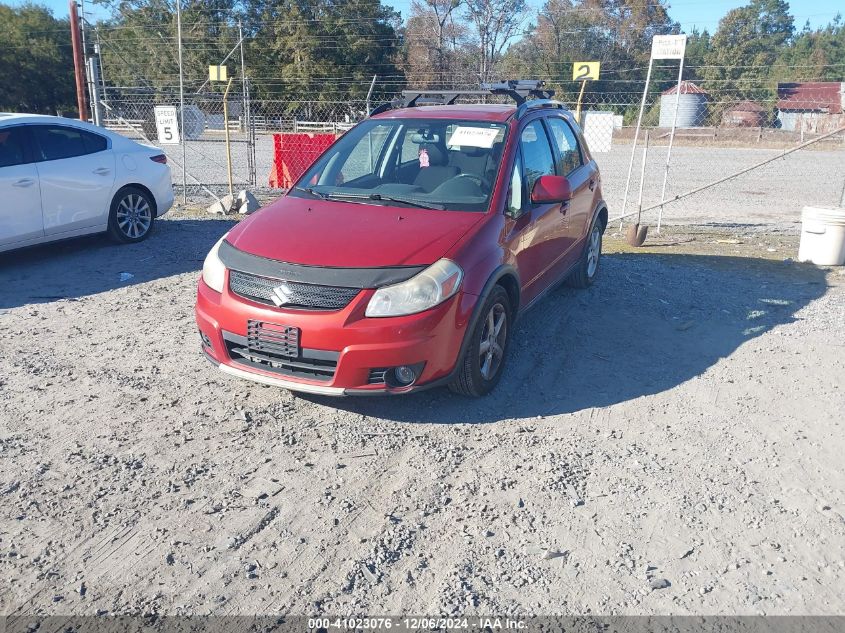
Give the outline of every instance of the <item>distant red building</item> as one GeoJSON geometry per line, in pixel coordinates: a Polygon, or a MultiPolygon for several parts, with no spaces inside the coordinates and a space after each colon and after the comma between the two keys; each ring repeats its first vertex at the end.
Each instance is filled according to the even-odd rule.
{"type": "Polygon", "coordinates": [[[802,131],[812,133],[827,133],[845,125],[845,82],[804,82],[802,83],[780,83],[777,88],[778,98],[778,116],[782,129],[790,131],[802,131]]]}

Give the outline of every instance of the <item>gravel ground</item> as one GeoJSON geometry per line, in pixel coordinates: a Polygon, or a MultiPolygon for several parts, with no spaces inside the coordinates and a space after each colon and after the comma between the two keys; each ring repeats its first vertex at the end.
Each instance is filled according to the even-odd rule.
{"type": "MultiPolygon", "coordinates": [[[[845,184],[845,146],[839,149],[802,150],[728,182],[665,207],[664,222],[668,224],[773,224],[789,226],[800,222],[801,208],[806,205],[833,205],[839,203],[845,184]]],[[[676,146],[673,151],[666,198],[671,198],[780,154],[783,150],[765,149],[742,149],[676,146]]],[[[612,215],[621,214],[631,151],[631,145],[616,144],[609,153],[598,153],[595,157],[602,171],[604,192],[612,215]]],[[[189,170],[206,182],[227,183],[225,149],[221,142],[189,143],[188,158],[189,170]]],[[[667,151],[666,145],[651,147],[648,157],[643,199],[646,207],[660,202],[667,151]]],[[[257,138],[256,155],[258,185],[266,185],[273,158],[272,137],[264,135],[257,138]]],[[[236,183],[248,183],[246,145],[233,145],[234,176],[236,183]]],[[[642,154],[638,148],[626,209],[630,212],[636,210],[642,154]]],[[[181,165],[181,147],[170,145],[166,151],[181,165]]],[[[173,165],[174,183],[181,183],[181,168],[173,165]]],[[[648,223],[657,223],[656,211],[646,217],[648,223]]],[[[224,187],[213,187],[219,195],[225,194],[224,187]]]]}
{"type": "Polygon", "coordinates": [[[797,238],[778,231],[703,229],[665,236],[634,253],[609,234],[601,279],[590,291],[557,290],[519,321],[506,374],[493,395],[474,402],[438,390],[402,398],[333,400],[302,396],[221,376],[200,354],[192,313],[195,284],[204,253],[231,223],[173,215],[147,243],[120,248],[96,238],[0,256],[0,613],[11,614],[344,614],[348,613],[845,614],[845,476],[842,466],[845,368],[845,274],[791,262],[797,238]]]}

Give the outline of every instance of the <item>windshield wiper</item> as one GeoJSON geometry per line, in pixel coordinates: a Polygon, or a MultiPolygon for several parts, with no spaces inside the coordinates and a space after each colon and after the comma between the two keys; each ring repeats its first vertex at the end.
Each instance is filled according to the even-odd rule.
{"type": "Polygon", "coordinates": [[[415,200],[385,195],[377,193],[363,194],[334,192],[325,194],[328,199],[333,199],[345,198],[378,201],[393,202],[430,210],[445,210],[444,206],[425,203],[415,200]]]}
{"type": "Polygon", "coordinates": [[[330,198],[325,194],[317,191],[311,188],[306,188],[298,186],[295,186],[293,190],[305,192],[315,197],[326,200],[330,198]]]}
{"type": "Polygon", "coordinates": [[[390,196],[385,196],[376,193],[370,195],[370,199],[375,200],[383,200],[417,207],[430,210],[445,210],[445,206],[420,202],[415,200],[390,196]]]}

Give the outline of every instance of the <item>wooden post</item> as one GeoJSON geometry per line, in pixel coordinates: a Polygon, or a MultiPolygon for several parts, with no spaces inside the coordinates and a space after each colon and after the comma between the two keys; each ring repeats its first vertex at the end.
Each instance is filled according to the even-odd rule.
{"type": "Polygon", "coordinates": [[[585,90],[586,84],[586,80],[583,80],[577,103],[576,116],[576,121],[580,127],[582,124],[581,117],[582,101],[585,90]]]}

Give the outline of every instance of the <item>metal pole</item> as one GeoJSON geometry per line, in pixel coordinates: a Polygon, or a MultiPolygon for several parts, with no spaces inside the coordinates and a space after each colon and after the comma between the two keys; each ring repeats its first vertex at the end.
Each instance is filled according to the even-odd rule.
{"type": "Polygon", "coordinates": [[[78,116],[79,120],[86,121],[88,106],[86,102],[85,87],[83,76],[85,66],[82,59],[81,40],[76,0],[69,0],[69,13],[74,63],[74,70],[77,96],[78,116]]]}
{"type": "Polygon", "coordinates": [[[257,175],[256,152],[256,128],[255,123],[252,119],[251,114],[251,102],[249,81],[247,78],[247,108],[250,125],[248,131],[248,137],[250,141],[249,150],[251,158],[252,171],[251,172],[251,182],[253,186],[257,186],[257,175]]]}
{"type": "Polygon", "coordinates": [[[641,172],[641,178],[639,191],[637,224],[640,224],[643,202],[643,197],[644,183],[648,151],[649,149],[649,131],[647,130],[645,134],[641,172]]]}
{"type": "Polygon", "coordinates": [[[88,69],[91,104],[91,108],[93,113],[93,123],[98,126],[103,126],[99,97],[99,86],[98,88],[99,75],[97,65],[98,60],[96,56],[90,56],[88,59],[88,69]]]}
{"type": "Polygon", "coordinates": [[[242,87],[242,115],[244,123],[244,129],[246,130],[247,123],[246,104],[247,97],[246,96],[247,90],[245,68],[245,63],[243,43],[242,25],[241,20],[238,20],[238,28],[240,47],[240,58],[242,87]]]}
{"type": "Polygon", "coordinates": [[[100,38],[99,28],[95,29],[96,39],[96,51],[99,69],[99,76],[102,87],[103,102],[108,103],[108,97],[105,84],[106,82],[103,69],[102,56],[102,48],[100,38]]]}
{"type": "Polygon", "coordinates": [[[647,74],[645,86],[642,99],[634,138],[624,194],[620,220],[620,232],[622,228],[621,218],[625,218],[625,211],[629,190],[638,138],[641,126],[645,104],[646,102],[653,64],[653,59],[650,59],[647,74]]]}
{"type": "Polygon", "coordinates": [[[249,173],[249,180],[251,184],[255,182],[254,174],[255,170],[254,157],[251,150],[250,129],[250,116],[248,104],[248,90],[245,66],[245,56],[243,42],[244,40],[241,20],[239,18],[238,23],[238,31],[239,37],[241,70],[242,88],[242,118],[247,144],[247,165],[249,173]]]}
{"type": "Polygon", "coordinates": [[[86,85],[88,92],[88,100],[89,114],[92,121],[96,119],[96,115],[94,111],[95,104],[94,103],[96,96],[92,90],[92,78],[90,74],[90,69],[88,61],[85,30],[85,5],[84,0],[80,0],[80,11],[81,15],[78,20],[81,35],[82,53],[82,58],[86,71],[86,77],[87,81],[86,85]]]}
{"type": "MultiPolygon", "coordinates": [[[[685,58],[681,57],[676,92],[676,97],[674,109],[673,121],[670,136],[661,195],[661,205],[665,200],[665,196],[670,168],[670,162],[675,134],[676,130],[683,71],[685,58]]],[[[656,231],[659,234],[661,230],[663,207],[661,206],[659,211],[656,231]]]]}
{"type": "Polygon", "coordinates": [[[369,117],[371,110],[371,97],[373,92],[377,77],[377,75],[374,75],[371,82],[367,95],[366,100],[366,106],[367,116],[369,117]]]}
{"type": "MultiPolygon", "coordinates": [[[[371,97],[377,77],[377,75],[374,75],[369,88],[366,99],[366,109],[367,117],[369,117],[372,109],[371,106],[371,97]]],[[[369,156],[370,168],[372,172],[373,166],[373,143],[372,134],[368,134],[369,156]]]]}
{"type": "Polygon", "coordinates": [[[177,20],[177,40],[178,54],[179,76],[180,110],[180,138],[182,145],[182,174],[183,204],[187,204],[187,191],[186,186],[187,182],[186,171],[186,164],[187,140],[185,132],[184,119],[184,84],[183,71],[182,48],[181,0],[176,0],[177,20]]]}
{"type": "Polygon", "coordinates": [[[233,198],[233,187],[232,166],[230,146],[230,137],[228,121],[228,95],[234,78],[230,77],[227,84],[224,94],[223,108],[224,110],[224,124],[226,148],[227,160],[227,168],[229,193],[233,198]]]}

